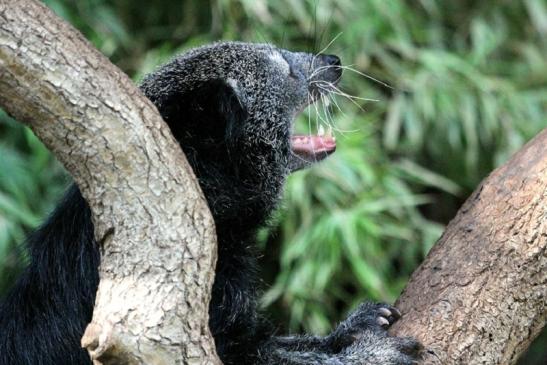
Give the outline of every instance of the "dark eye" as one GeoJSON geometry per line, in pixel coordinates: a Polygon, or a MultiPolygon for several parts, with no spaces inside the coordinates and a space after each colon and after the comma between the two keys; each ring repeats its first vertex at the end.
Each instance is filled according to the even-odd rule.
{"type": "Polygon", "coordinates": [[[293,67],[292,68],[289,64],[289,77],[291,77],[291,78],[296,80],[299,79],[298,75],[294,72],[293,67]]]}
{"type": "Polygon", "coordinates": [[[282,54],[280,54],[283,59],[285,62],[289,70],[289,77],[296,80],[299,79],[298,75],[293,68],[293,67],[287,58],[282,54]]]}

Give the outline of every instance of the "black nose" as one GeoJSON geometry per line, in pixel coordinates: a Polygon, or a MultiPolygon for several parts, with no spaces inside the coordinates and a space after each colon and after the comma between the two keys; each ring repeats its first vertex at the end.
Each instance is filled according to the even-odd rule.
{"type": "Polygon", "coordinates": [[[326,65],[333,66],[340,66],[341,64],[341,62],[340,58],[334,55],[321,55],[321,57],[323,61],[326,65]]]}

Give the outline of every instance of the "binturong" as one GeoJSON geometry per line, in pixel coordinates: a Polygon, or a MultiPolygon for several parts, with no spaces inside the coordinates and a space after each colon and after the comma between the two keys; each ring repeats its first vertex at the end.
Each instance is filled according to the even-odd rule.
{"type": "MultiPolygon", "coordinates": [[[[218,236],[218,259],[210,309],[210,327],[223,364],[305,365],[380,364],[406,365],[415,363],[421,347],[413,338],[392,337],[386,331],[401,315],[398,310],[386,304],[363,303],[326,337],[306,335],[278,336],[273,325],[256,309],[259,292],[259,271],[255,241],[256,230],[264,225],[280,201],[287,176],[295,171],[312,166],[336,151],[336,139],[321,127],[316,135],[294,135],[293,128],[295,117],[311,104],[337,89],[343,67],[338,56],[287,51],[268,44],[226,42],[197,48],[180,55],[145,78],[141,85],[142,91],[156,106],[183,150],[198,179],[214,218],[218,236]]],[[[88,353],[79,346],[84,330],[91,319],[98,282],[99,244],[95,240],[89,207],[76,186],[72,185],[47,221],[28,237],[30,263],[0,305],[0,365],[91,365],[88,353]]]]}

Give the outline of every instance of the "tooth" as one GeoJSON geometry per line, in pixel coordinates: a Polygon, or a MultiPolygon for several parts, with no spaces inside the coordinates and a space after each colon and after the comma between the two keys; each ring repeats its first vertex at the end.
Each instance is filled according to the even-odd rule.
{"type": "Polygon", "coordinates": [[[301,143],[301,139],[300,138],[296,138],[295,141],[296,144],[300,144],[301,143]]]}
{"type": "Polygon", "coordinates": [[[306,137],[303,138],[303,143],[306,144],[308,143],[308,138],[306,137]]]}
{"type": "Polygon", "coordinates": [[[330,104],[330,100],[329,98],[325,98],[324,103],[327,108],[330,104]]]}
{"type": "Polygon", "coordinates": [[[320,136],[320,137],[324,136],[325,132],[323,125],[319,125],[318,132],[318,136],[320,136]]]}
{"type": "Polygon", "coordinates": [[[327,137],[332,137],[332,128],[333,127],[329,126],[326,134],[327,137]]]}

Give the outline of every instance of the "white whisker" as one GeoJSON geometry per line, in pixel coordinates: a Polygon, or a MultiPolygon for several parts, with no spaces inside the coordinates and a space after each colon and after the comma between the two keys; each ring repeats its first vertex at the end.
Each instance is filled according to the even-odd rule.
{"type": "Polygon", "coordinates": [[[344,32],[339,32],[322,50],[318,52],[318,55],[322,54],[324,52],[340,37],[343,33],[344,32]]]}
{"type": "Polygon", "coordinates": [[[366,101],[379,102],[379,100],[377,99],[365,98],[351,95],[346,93],[341,90],[336,86],[333,83],[322,80],[317,80],[319,81],[313,81],[309,83],[312,84],[316,84],[321,86],[328,91],[345,97],[353,99],[366,101]],[[331,90],[328,89],[331,88],[331,90]]]}
{"type": "Polygon", "coordinates": [[[325,86],[318,85],[318,86],[321,90],[345,97],[349,100],[361,110],[361,111],[365,112],[365,111],[361,105],[360,105],[349,95],[342,92],[338,92],[334,90],[330,90],[324,87],[325,86]]]}
{"type": "Polygon", "coordinates": [[[324,65],[326,66],[321,66],[315,69],[312,73],[308,78],[308,80],[312,79],[314,77],[319,73],[330,68],[334,68],[346,70],[356,73],[381,85],[391,89],[395,89],[392,86],[367,74],[352,67],[354,65],[324,65]]]}
{"type": "Polygon", "coordinates": [[[356,69],[352,67],[354,65],[343,65],[338,67],[349,71],[354,72],[362,76],[380,84],[388,88],[393,89],[394,89],[394,87],[367,74],[356,69]]]}
{"type": "Polygon", "coordinates": [[[330,98],[333,103],[337,108],[343,116],[346,116],[345,112],[341,109],[337,101],[335,96],[332,94],[330,93],[328,94],[330,98]]]}
{"type": "Polygon", "coordinates": [[[314,69],[315,62],[317,58],[331,46],[343,33],[344,32],[339,32],[326,46],[313,57],[311,64],[311,68],[314,69]]]}
{"type": "MultiPolygon", "coordinates": [[[[328,127],[332,128],[332,130],[333,130],[340,133],[345,137],[345,133],[352,133],[360,131],[358,130],[360,129],[346,130],[345,130],[335,127],[334,122],[334,117],[330,111],[330,110],[325,109],[325,113],[329,116],[326,119],[327,124],[328,122],[328,127]]],[[[322,98],[322,100],[324,100],[328,97],[335,102],[335,98],[332,93],[327,93],[329,94],[321,94],[322,98]]],[[[345,114],[340,108],[340,110],[344,116],[345,114]]],[[[336,105],[338,105],[337,102],[336,105]]]]}

